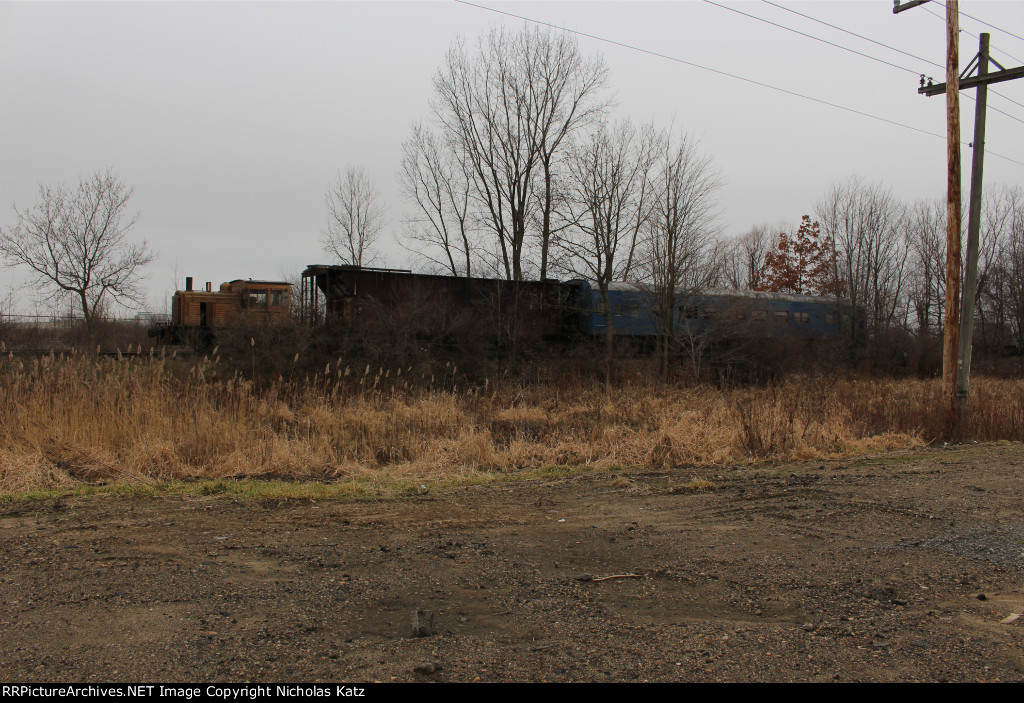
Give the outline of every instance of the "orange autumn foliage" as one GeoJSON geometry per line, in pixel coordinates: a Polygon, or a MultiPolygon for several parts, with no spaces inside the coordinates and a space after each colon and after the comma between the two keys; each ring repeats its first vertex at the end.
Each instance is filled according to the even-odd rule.
{"type": "Polygon", "coordinates": [[[762,283],[758,290],[801,294],[824,295],[834,293],[836,289],[832,270],[833,246],[829,239],[821,239],[819,222],[812,223],[808,215],[804,215],[798,231],[793,235],[782,232],[774,249],[766,254],[762,274],[762,283]]]}

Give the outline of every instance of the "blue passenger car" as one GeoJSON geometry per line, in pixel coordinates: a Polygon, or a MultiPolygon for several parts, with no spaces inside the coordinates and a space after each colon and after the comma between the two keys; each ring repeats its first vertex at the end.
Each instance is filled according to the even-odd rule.
{"type": "MultiPolygon", "coordinates": [[[[719,289],[708,289],[699,294],[678,297],[673,314],[673,327],[676,335],[693,337],[718,332],[733,336],[760,338],[779,338],[822,339],[838,336],[840,324],[849,325],[850,305],[836,297],[719,289]]],[[[651,292],[637,285],[625,283],[612,283],[609,288],[613,332],[615,336],[638,337],[653,337],[657,335],[661,317],[657,312],[657,299],[651,292]]],[[[573,288],[573,314],[578,321],[578,329],[583,335],[603,336],[606,331],[605,305],[598,287],[588,281],[574,280],[567,283],[573,288]]]]}

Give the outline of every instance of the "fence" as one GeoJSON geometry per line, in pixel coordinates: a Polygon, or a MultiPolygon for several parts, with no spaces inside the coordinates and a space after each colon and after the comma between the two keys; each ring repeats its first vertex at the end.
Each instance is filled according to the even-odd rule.
{"type": "Polygon", "coordinates": [[[106,350],[112,351],[137,345],[152,346],[152,341],[148,336],[148,328],[158,323],[169,321],[169,314],[143,312],[123,317],[104,317],[97,321],[91,337],[82,317],[73,315],[0,313],[0,340],[6,350],[53,350],[58,351],[91,348],[94,343],[106,350]]]}

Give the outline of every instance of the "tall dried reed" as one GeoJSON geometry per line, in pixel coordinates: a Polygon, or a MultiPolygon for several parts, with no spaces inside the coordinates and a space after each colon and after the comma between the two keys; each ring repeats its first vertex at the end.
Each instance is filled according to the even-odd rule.
{"type": "MultiPolygon", "coordinates": [[[[600,383],[553,381],[528,385],[505,380],[461,389],[457,369],[449,366],[432,377],[410,377],[410,369],[350,368],[340,359],[309,379],[279,379],[259,387],[241,376],[224,372],[215,358],[189,365],[160,357],[111,359],[82,356],[24,359],[0,356],[0,493],[89,482],[148,483],[194,477],[375,478],[431,480],[473,480],[488,475],[563,466],[579,467],[712,465],[765,459],[805,459],[916,445],[940,437],[937,381],[925,380],[792,378],[773,386],[722,390],[709,386],[686,387],[652,382],[630,382],[608,393],[600,383]]],[[[1024,381],[975,379],[964,440],[1024,439],[1024,381]]]]}

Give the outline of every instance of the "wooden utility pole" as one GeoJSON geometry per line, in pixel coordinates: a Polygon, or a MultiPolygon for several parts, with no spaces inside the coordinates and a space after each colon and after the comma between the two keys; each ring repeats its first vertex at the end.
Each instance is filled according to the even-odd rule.
{"type": "Polygon", "coordinates": [[[945,321],[943,351],[943,397],[948,429],[952,432],[956,425],[957,417],[956,372],[959,334],[960,270],[961,262],[960,239],[961,213],[961,182],[959,99],[958,35],[958,0],[947,0],[947,54],[946,75],[947,135],[947,236],[945,321]]]}
{"type": "MultiPolygon", "coordinates": [[[[984,33],[980,35],[979,54],[975,59],[978,63],[978,76],[967,77],[974,64],[974,60],[958,81],[960,89],[977,88],[977,100],[972,165],[972,176],[968,232],[967,261],[959,330],[955,395],[956,411],[961,416],[966,408],[966,400],[968,396],[974,309],[977,284],[977,268],[980,234],[987,97],[987,84],[1024,77],[1024,66],[1007,69],[990,57],[988,34],[984,33]],[[987,72],[990,61],[1001,70],[991,73],[987,72]]],[[[925,95],[932,96],[948,92],[948,83],[922,86],[918,92],[925,95]]]]}
{"type": "MultiPolygon", "coordinates": [[[[982,83],[977,86],[969,214],[967,254],[958,355],[957,386],[956,391],[960,414],[965,410],[969,389],[974,311],[977,282],[977,272],[982,195],[987,95],[987,83],[982,83]]],[[[978,79],[984,79],[988,72],[989,54],[989,33],[981,33],[978,58],[978,79]]]]}
{"type": "MultiPolygon", "coordinates": [[[[945,318],[943,345],[943,376],[942,393],[947,429],[950,433],[955,429],[958,415],[957,386],[957,362],[959,335],[960,271],[961,179],[960,147],[958,39],[959,29],[958,0],[946,0],[947,41],[946,81],[944,88],[947,99],[947,237],[945,318]]],[[[894,0],[894,14],[923,4],[929,0],[911,0],[901,4],[899,0],[894,0]]]]}
{"type": "MultiPolygon", "coordinates": [[[[924,75],[919,93],[931,96],[945,92],[947,99],[947,154],[948,168],[947,191],[947,245],[945,318],[943,353],[943,398],[949,432],[954,430],[964,409],[969,390],[969,380],[981,214],[987,84],[1024,77],[1024,66],[1006,70],[994,60],[1000,71],[989,74],[989,34],[981,34],[978,60],[978,76],[961,80],[958,70],[958,0],[947,0],[947,79],[945,84],[924,85],[924,75]],[[963,321],[960,315],[960,203],[959,89],[978,87],[972,165],[972,177],[968,241],[967,281],[964,288],[963,321]]],[[[894,14],[922,4],[929,0],[894,1],[894,14]]],[[[970,65],[964,74],[970,73],[970,65]]]]}

